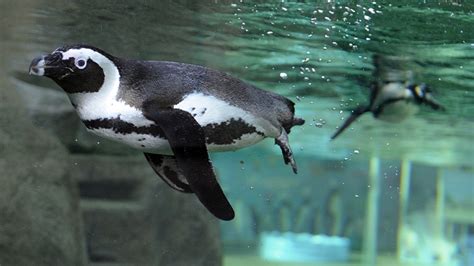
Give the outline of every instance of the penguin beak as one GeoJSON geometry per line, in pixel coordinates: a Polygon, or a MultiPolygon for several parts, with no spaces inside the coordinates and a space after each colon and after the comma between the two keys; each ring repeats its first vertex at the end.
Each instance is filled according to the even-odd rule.
{"type": "Polygon", "coordinates": [[[55,53],[39,56],[33,59],[30,65],[29,70],[29,74],[33,75],[42,76],[46,76],[52,78],[61,79],[74,72],[71,68],[67,66],[67,61],[63,61],[60,53],[55,53]]]}
{"type": "Polygon", "coordinates": [[[45,58],[47,56],[42,55],[33,59],[30,65],[29,70],[29,74],[32,75],[43,76],[45,73],[45,65],[46,67],[45,58]]]}

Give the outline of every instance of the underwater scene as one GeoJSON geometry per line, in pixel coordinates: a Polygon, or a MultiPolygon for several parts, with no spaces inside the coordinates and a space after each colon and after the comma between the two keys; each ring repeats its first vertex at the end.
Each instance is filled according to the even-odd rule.
{"type": "Polygon", "coordinates": [[[415,266],[434,265],[474,266],[474,1],[463,0],[297,1],[220,1],[122,1],[0,0],[0,266],[20,265],[89,265],[268,266],[350,265],[415,266]]]}

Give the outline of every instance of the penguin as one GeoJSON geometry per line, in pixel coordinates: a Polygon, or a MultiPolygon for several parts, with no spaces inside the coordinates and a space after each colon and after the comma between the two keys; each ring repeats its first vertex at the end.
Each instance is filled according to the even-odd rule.
{"type": "Polygon", "coordinates": [[[87,130],[95,134],[127,145],[142,151],[151,167],[158,176],[172,188],[183,193],[194,193],[203,205],[216,217],[223,220],[231,220],[235,217],[234,211],[217,181],[208,152],[232,151],[252,145],[266,138],[275,138],[275,144],[281,148],[285,164],[290,164],[296,175],[297,168],[289,142],[288,135],[293,126],[303,125],[304,119],[295,117],[294,102],[278,94],[260,89],[223,72],[196,65],[166,61],[146,61],[120,58],[112,55],[103,50],[90,45],[77,44],[59,47],[49,54],[40,56],[32,60],[29,69],[30,74],[50,78],[65,91],[77,113],[87,130]]]}
{"type": "MultiPolygon", "coordinates": [[[[431,88],[425,83],[416,84],[408,79],[388,78],[373,82],[370,88],[370,96],[368,105],[358,107],[352,110],[351,114],[331,137],[331,141],[337,137],[358,118],[362,115],[369,112],[372,113],[374,118],[387,122],[398,123],[417,113],[420,105],[427,105],[436,110],[446,110],[433,96],[431,88]]],[[[375,75],[382,71],[380,69],[379,57],[374,55],[375,69],[375,75]]],[[[399,76],[397,72],[392,72],[387,76],[399,76]]]]}

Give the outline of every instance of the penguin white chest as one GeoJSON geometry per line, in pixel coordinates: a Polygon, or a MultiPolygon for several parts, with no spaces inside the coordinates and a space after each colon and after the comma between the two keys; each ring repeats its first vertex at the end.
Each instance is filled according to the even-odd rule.
{"type": "Polygon", "coordinates": [[[401,100],[396,102],[386,105],[383,110],[378,116],[377,118],[383,121],[398,123],[417,113],[419,110],[418,106],[414,105],[411,101],[401,100]]]}
{"type": "Polygon", "coordinates": [[[146,119],[141,110],[129,105],[122,101],[103,97],[100,95],[86,94],[88,95],[76,95],[70,99],[76,107],[77,113],[89,131],[99,136],[123,143],[136,149],[148,151],[154,151],[166,154],[172,153],[168,142],[161,130],[153,121],[146,119]]]}
{"type": "Polygon", "coordinates": [[[403,84],[397,83],[390,83],[383,87],[381,91],[374,101],[374,107],[378,108],[381,107],[382,109],[380,113],[376,115],[378,119],[389,122],[400,122],[406,119],[414,114],[418,112],[419,108],[413,103],[414,97],[411,91],[405,88],[403,84]]]}
{"type": "Polygon", "coordinates": [[[133,106],[118,98],[120,83],[120,74],[118,68],[108,59],[102,56],[96,56],[95,62],[99,62],[104,74],[103,84],[98,91],[93,92],[73,93],[68,95],[79,116],[89,131],[102,137],[121,142],[137,149],[150,150],[150,149],[162,151],[162,153],[170,153],[170,148],[168,142],[160,130],[153,121],[146,119],[141,110],[133,106]]]}

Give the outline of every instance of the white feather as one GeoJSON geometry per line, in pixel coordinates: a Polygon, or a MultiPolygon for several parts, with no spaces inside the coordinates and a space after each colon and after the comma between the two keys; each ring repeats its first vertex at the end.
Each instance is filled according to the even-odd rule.
{"type": "Polygon", "coordinates": [[[374,102],[373,108],[377,108],[383,103],[389,100],[394,99],[407,99],[405,100],[401,100],[388,104],[384,106],[382,111],[377,118],[384,121],[393,122],[400,122],[418,112],[419,108],[410,101],[414,98],[412,91],[406,88],[406,85],[398,82],[394,82],[388,84],[383,87],[375,99],[374,102]]]}
{"type": "Polygon", "coordinates": [[[105,138],[120,142],[129,146],[136,149],[151,152],[162,154],[172,154],[170,146],[168,140],[158,137],[152,136],[147,134],[129,133],[125,134],[115,133],[112,129],[108,128],[98,128],[96,129],[88,129],[88,131],[95,134],[105,138]]]}
{"type": "Polygon", "coordinates": [[[103,55],[93,50],[85,48],[79,49],[71,49],[65,52],[62,52],[64,61],[72,57],[74,58],[81,57],[89,58],[99,65],[103,69],[104,75],[104,83],[98,92],[87,92],[73,93],[69,94],[70,101],[74,104],[79,115],[82,120],[89,120],[120,117],[121,120],[134,124],[136,126],[148,126],[154,123],[145,118],[140,110],[128,104],[121,100],[117,100],[117,96],[120,80],[120,74],[117,68],[112,61],[103,55]]]}
{"type": "Polygon", "coordinates": [[[195,115],[195,119],[201,126],[205,126],[209,124],[222,123],[232,119],[237,120],[241,119],[248,124],[255,127],[258,131],[263,133],[267,136],[277,137],[280,131],[270,123],[263,118],[257,117],[247,111],[232,105],[211,95],[206,95],[199,92],[195,92],[188,95],[180,102],[173,107],[175,108],[183,110],[195,115]]]}

